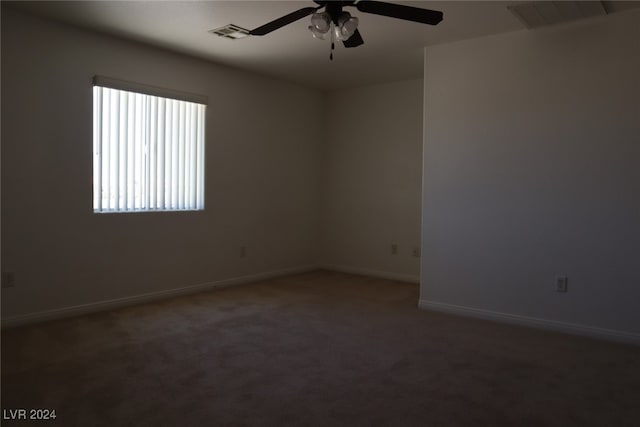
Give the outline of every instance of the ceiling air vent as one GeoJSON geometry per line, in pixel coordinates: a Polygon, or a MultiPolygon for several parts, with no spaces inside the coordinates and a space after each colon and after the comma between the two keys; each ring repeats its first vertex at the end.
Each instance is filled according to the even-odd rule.
{"type": "Polygon", "coordinates": [[[215,34],[219,36],[231,39],[237,39],[244,38],[249,36],[249,30],[243,28],[232,24],[229,24],[222,27],[211,30],[207,32],[215,34]]]}
{"type": "Polygon", "coordinates": [[[533,1],[535,2],[521,3],[509,6],[509,10],[529,29],[552,25],[603,15],[607,13],[601,1],[533,1]]]}

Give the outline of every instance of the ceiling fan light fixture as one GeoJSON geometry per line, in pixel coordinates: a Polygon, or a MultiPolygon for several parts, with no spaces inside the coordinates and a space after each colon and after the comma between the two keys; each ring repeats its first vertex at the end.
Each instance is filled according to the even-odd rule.
{"type": "Polygon", "coordinates": [[[325,34],[330,31],[331,25],[331,18],[328,12],[322,12],[320,13],[314,13],[311,18],[311,25],[318,33],[325,34]]]}
{"type": "Polygon", "coordinates": [[[347,12],[342,12],[338,20],[338,25],[334,27],[335,35],[336,39],[340,41],[344,41],[349,39],[355,32],[357,28],[359,21],[358,17],[353,17],[347,12]]]}
{"type": "Polygon", "coordinates": [[[318,30],[315,26],[311,25],[309,26],[308,27],[309,31],[312,33],[313,37],[317,39],[324,40],[325,38],[326,33],[323,33],[318,30]]]}

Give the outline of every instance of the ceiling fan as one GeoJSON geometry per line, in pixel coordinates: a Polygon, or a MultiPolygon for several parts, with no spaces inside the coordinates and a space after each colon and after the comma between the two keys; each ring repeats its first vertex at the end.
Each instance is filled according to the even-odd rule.
{"type": "Polygon", "coordinates": [[[322,39],[330,32],[332,43],[332,50],[334,49],[333,40],[342,41],[346,48],[357,47],[365,42],[357,28],[359,21],[357,17],[351,16],[350,12],[342,11],[343,7],[355,7],[361,12],[379,15],[426,24],[437,25],[443,18],[443,12],[402,5],[370,0],[352,1],[329,1],[313,0],[319,6],[302,8],[265,24],[248,32],[251,36],[262,36],[312,14],[310,27],[308,27],[314,37],[322,39]]]}

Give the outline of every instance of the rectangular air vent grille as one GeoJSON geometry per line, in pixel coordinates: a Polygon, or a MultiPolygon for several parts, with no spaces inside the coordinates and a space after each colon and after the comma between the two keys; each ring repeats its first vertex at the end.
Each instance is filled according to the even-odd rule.
{"type": "Polygon", "coordinates": [[[217,35],[223,37],[231,39],[238,39],[246,37],[249,35],[249,30],[243,28],[233,24],[229,24],[222,27],[211,30],[209,32],[217,35]]]}
{"type": "Polygon", "coordinates": [[[522,3],[508,6],[509,10],[529,29],[552,25],[603,15],[607,13],[601,1],[535,1],[534,2],[522,3]]]}

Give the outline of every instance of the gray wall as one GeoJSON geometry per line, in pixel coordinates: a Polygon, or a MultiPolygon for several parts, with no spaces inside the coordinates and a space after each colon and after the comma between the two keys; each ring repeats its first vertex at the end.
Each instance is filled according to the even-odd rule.
{"type": "Polygon", "coordinates": [[[78,30],[2,8],[2,146],[2,269],[15,272],[16,287],[2,290],[2,318],[218,281],[223,279],[303,267],[316,263],[317,257],[320,131],[323,117],[323,95],[315,91],[130,42],[78,30]],[[92,208],[92,76],[96,74],[207,95],[206,210],[202,212],[164,213],[94,214],[92,208]],[[247,246],[247,257],[240,258],[240,245],[247,246]]]}
{"type": "Polygon", "coordinates": [[[323,150],[322,174],[321,257],[322,264],[334,269],[419,282],[419,258],[412,255],[412,249],[420,247],[422,124],[422,79],[418,79],[338,91],[330,93],[327,99],[326,143],[323,150]],[[396,255],[391,254],[391,243],[399,247],[396,255]]]}
{"type": "Polygon", "coordinates": [[[571,25],[511,33],[425,48],[425,106],[421,304],[435,303],[454,309],[512,315],[632,333],[640,333],[640,121],[640,16],[637,10],[571,25]],[[569,277],[569,292],[564,294],[554,292],[556,275],[569,277]]]}

